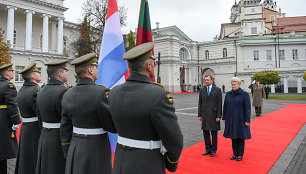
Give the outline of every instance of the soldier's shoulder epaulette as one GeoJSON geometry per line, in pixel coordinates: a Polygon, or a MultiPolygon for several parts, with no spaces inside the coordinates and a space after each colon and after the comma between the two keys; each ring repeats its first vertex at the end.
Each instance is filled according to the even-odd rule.
{"type": "Polygon", "coordinates": [[[106,88],[108,88],[106,86],[101,84],[97,84],[98,86],[102,86],[106,88]]]}
{"type": "Polygon", "coordinates": [[[36,94],[38,94],[40,90],[40,88],[36,83],[35,88],[36,86],[37,90],[36,94]]]}
{"type": "Polygon", "coordinates": [[[163,85],[159,83],[153,82],[153,84],[161,87],[166,91],[167,90],[163,85]]]}
{"type": "Polygon", "coordinates": [[[68,88],[68,84],[64,83],[61,85],[66,88],[67,90],[68,88]]]}
{"type": "Polygon", "coordinates": [[[12,82],[8,80],[7,81],[9,85],[9,88],[14,88],[14,86],[13,82],[12,82]]]}

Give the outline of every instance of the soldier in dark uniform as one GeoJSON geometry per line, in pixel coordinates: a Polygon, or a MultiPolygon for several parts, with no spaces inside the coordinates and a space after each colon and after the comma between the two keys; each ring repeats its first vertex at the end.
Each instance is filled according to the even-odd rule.
{"type": "Polygon", "coordinates": [[[115,87],[111,90],[109,99],[110,105],[110,109],[114,123],[118,132],[118,141],[114,163],[113,174],[165,174],[165,168],[172,172],[176,171],[183,145],[183,136],[179,127],[173,104],[173,98],[165,88],[161,84],[153,83],[150,78],[154,77],[154,71],[155,63],[152,55],[153,43],[145,43],[134,48],[127,52],[123,57],[124,60],[128,60],[128,63],[131,74],[125,83],[115,87]]]}
{"type": "Polygon", "coordinates": [[[17,150],[17,146],[18,146],[15,132],[18,128],[21,122],[17,105],[16,100],[17,93],[16,89],[14,85],[11,81],[14,77],[14,71],[12,68],[12,64],[7,64],[0,67],[0,174],[7,174],[7,166],[6,168],[7,159],[11,159],[16,157],[17,150]]]}
{"type": "Polygon", "coordinates": [[[41,128],[40,127],[41,123],[39,123],[39,114],[37,110],[36,99],[37,99],[37,95],[40,89],[37,83],[41,81],[41,76],[36,66],[36,63],[33,63],[23,69],[20,73],[25,81],[23,85],[19,91],[18,90],[17,101],[21,116],[23,121],[20,133],[19,142],[18,152],[15,171],[16,174],[33,174],[35,173],[37,158],[38,145],[40,133],[41,128]]]}
{"type": "Polygon", "coordinates": [[[47,84],[40,92],[37,97],[37,106],[41,117],[42,123],[42,131],[40,137],[38,151],[38,156],[36,168],[36,174],[64,174],[65,170],[65,160],[62,148],[60,137],[60,129],[61,115],[62,111],[61,104],[62,98],[64,94],[68,89],[68,85],[66,84],[68,77],[68,70],[66,66],[67,60],[63,60],[46,64],[47,66],[47,72],[49,79],[47,84]]]}
{"type": "Polygon", "coordinates": [[[68,174],[111,174],[111,151],[107,131],[116,133],[116,130],[110,114],[108,101],[109,89],[104,86],[94,84],[98,74],[96,54],[90,53],[72,61],[71,64],[75,66],[75,71],[79,79],[77,85],[65,93],[62,100],[62,116],[60,132],[64,153],[66,157],[66,166],[65,173],[68,174]]]}

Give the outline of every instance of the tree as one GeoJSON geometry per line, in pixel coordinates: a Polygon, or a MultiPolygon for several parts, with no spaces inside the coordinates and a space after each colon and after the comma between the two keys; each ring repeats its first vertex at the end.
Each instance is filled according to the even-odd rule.
{"type": "Polygon", "coordinates": [[[130,32],[127,36],[127,43],[125,43],[126,45],[125,50],[126,48],[126,52],[127,51],[135,47],[136,46],[135,39],[134,35],[132,31],[130,31],[130,32]]]}
{"type": "Polygon", "coordinates": [[[253,75],[252,80],[258,79],[259,80],[261,84],[266,85],[275,84],[279,83],[280,79],[279,74],[277,71],[264,71],[262,72],[258,72],[253,75]]]}
{"type": "Polygon", "coordinates": [[[89,25],[86,17],[85,17],[83,22],[80,27],[79,32],[80,30],[80,35],[77,41],[73,43],[73,46],[76,50],[78,54],[78,56],[82,56],[86,54],[91,53],[93,50],[93,42],[91,41],[90,32],[90,25],[89,25]]]}
{"type": "MultiPolygon", "coordinates": [[[[83,12],[83,16],[87,17],[88,20],[91,26],[91,30],[92,36],[91,35],[93,46],[93,50],[97,53],[99,53],[100,48],[102,40],[104,28],[106,20],[108,5],[109,0],[86,0],[85,4],[84,2],[82,8],[83,12]]],[[[120,19],[121,26],[125,26],[126,24],[125,22],[127,18],[127,10],[128,9],[123,6],[118,6],[118,10],[120,19]]]]}
{"type": "Polygon", "coordinates": [[[10,50],[10,44],[5,42],[3,37],[2,30],[0,27],[0,66],[4,65],[5,64],[9,64],[11,61],[11,56],[12,52],[10,50]]]}
{"type": "Polygon", "coordinates": [[[306,82],[306,70],[303,75],[303,78],[306,82]]]}

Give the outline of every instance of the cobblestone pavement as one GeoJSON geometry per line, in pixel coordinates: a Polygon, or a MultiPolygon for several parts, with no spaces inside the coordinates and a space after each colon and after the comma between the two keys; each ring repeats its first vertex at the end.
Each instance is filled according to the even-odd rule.
{"type": "MultiPolygon", "coordinates": [[[[198,119],[198,93],[192,93],[188,94],[179,94],[173,95],[174,99],[174,103],[180,126],[182,130],[184,137],[184,148],[191,146],[203,140],[203,134],[200,127],[202,123],[198,119]]],[[[306,134],[302,135],[304,140],[302,145],[298,144],[294,144],[300,147],[298,153],[295,151],[290,153],[297,154],[304,154],[304,158],[301,162],[301,159],[303,155],[299,155],[299,157],[294,157],[293,161],[296,159],[295,165],[291,164],[286,166],[282,173],[287,169],[288,172],[294,173],[298,167],[298,172],[302,171],[306,174],[306,160],[305,158],[306,154],[305,139],[305,135],[306,134]],[[291,165],[293,168],[289,168],[291,165]],[[287,167],[288,166],[288,170],[287,167]]],[[[265,100],[263,108],[263,115],[278,110],[287,106],[279,104],[281,103],[287,103],[306,104],[306,101],[296,100],[265,100]]],[[[7,174],[13,174],[14,172],[15,160],[9,160],[8,165],[9,170],[7,174]]],[[[252,119],[256,118],[254,111],[254,108],[252,108],[252,113],[251,117],[252,119]]],[[[223,122],[221,122],[221,130],[219,133],[223,132],[224,128],[223,122]]],[[[280,171],[279,169],[275,171],[280,171]]],[[[204,146],[203,149],[204,151],[204,146]]]]}

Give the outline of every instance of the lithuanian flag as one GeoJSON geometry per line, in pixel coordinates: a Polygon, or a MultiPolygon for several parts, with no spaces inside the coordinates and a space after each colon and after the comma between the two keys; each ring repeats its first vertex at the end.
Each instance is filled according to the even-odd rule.
{"type": "MultiPolygon", "coordinates": [[[[136,42],[136,46],[149,42],[153,42],[152,32],[151,27],[150,17],[148,0],[141,0],[139,16],[138,26],[136,42]]],[[[153,77],[152,79],[151,77],[152,82],[155,82],[155,77],[153,77]]],[[[152,50],[153,56],[154,54],[154,50],[152,50]]]]}

